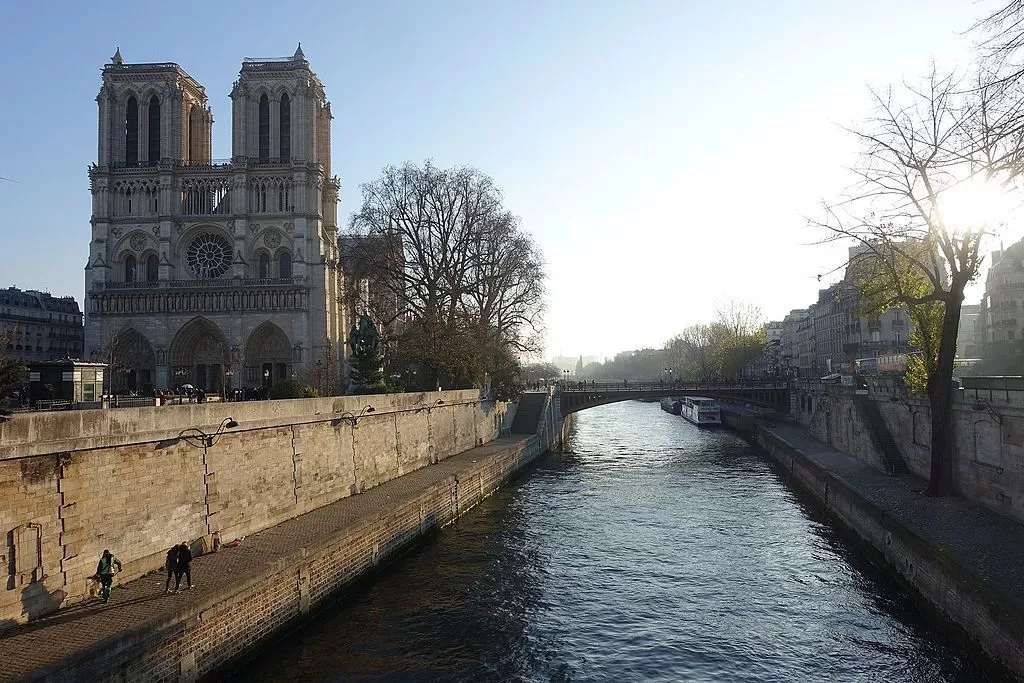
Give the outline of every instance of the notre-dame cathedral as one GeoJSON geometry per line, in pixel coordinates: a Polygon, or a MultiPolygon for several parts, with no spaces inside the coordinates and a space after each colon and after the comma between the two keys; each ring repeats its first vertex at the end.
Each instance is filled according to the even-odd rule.
{"type": "Polygon", "coordinates": [[[112,389],[144,391],[187,384],[215,393],[223,389],[266,386],[291,375],[334,388],[341,383],[344,361],[345,314],[340,303],[341,273],[338,267],[337,210],[339,182],[331,173],[331,111],[323,86],[299,47],[291,58],[245,59],[232,90],[232,154],[228,161],[211,158],[212,115],[204,87],[174,63],[126,63],[119,50],[103,69],[99,95],[98,162],[91,167],[92,235],[86,272],[86,355],[111,362],[112,389]]]}

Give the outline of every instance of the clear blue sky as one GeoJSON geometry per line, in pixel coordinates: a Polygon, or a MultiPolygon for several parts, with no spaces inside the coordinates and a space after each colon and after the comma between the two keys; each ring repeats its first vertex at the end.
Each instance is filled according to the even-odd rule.
{"type": "Polygon", "coordinates": [[[814,300],[818,286],[815,275],[843,261],[833,249],[808,245],[818,237],[803,226],[819,200],[842,189],[841,166],[854,160],[854,149],[836,124],[853,122],[866,112],[865,86],[923,73],[932,56],[949,65],[967,59],[962,31],[993,4],[960,0],[801,2],[326,2],[162,2],[102,6],[86,2],[10,3],[2,10],[6,105],[0,109],[0,175],[19,182],[0,182],[4,234],[0,283],[82,297],[91,218],[86,168],[96,157],[96,119],[101,67],[119,45],[127,62],[175,61],[206,87],[214,113],[214,157],[230,157],[230,90],[244,56],[289,56],[299,41],[332,100],[334,167],[343,184],[339,214],[345,222],[358,203],[358,187],[389,164],[433,158],[438,165],[471,164],[492,175],[505,192],[507,205],[536,237],[549,263],[548,354],[601,354],[661,343],[684,325],[709,319],[716,305],[733,296],[754,302],[772,319],[814,300]]]}

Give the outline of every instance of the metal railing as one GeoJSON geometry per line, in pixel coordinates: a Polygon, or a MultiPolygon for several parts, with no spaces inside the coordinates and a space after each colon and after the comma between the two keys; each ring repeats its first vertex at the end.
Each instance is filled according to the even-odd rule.
{"type": "Polygon", "coordinates": [[[789,384],[784,381],[669,381],[647,380],[632,381],[628,380],[619,381],[557,380],[556,387],[565,392],[627,392],[678,391],[682,392],[701,391],[748,390],[784,390],[789,388],[789,384]]]}

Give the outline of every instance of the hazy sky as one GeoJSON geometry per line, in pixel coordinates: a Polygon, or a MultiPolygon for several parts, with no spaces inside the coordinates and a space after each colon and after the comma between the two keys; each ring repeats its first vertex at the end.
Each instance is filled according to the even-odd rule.
{"type": "Polygon", "coordinates": [[[754,302],[772,319],[813,302],[819,285],[815,275],[843,262],[841,252],[811,244],[818,236],[803,226],[821,198],[836,194],[845,183],[841,168],[855,159],[855,148],[837,125],[855,121],[867,111],[866,87],[924,73],[930,57],[948,65],[967,60],[964,30],[993,4],[966,0],[747,2],[271,2],[121,3],[114,7],[84,2],[10,3],[2,10],[7,103],[0,111],[0,175],[19,182],[0,182],[4,227],[0,283],[82,297],[91,217],[86,167],[96,159],[97,103],[101,67],[119,45],[127,62],[175,61],[206,87],[214,114],[214,157],[230,157],[230,90],[245,56],[290,56],[299,41],[332,100],[334,168],[342,180],[340,219],[346,223],[359,199],[358,187],[389,164],[433,158],[438,165],[471,164],[491,175],[504,190],[507,205],[536,237],[550,266],[547,355],[605,354],[662,343],[683,326],[709,319],[716,305],[732,297],[754,302]]]}

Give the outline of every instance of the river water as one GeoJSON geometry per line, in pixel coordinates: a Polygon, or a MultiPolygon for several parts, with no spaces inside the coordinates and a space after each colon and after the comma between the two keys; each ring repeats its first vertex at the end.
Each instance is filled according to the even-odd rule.
{"type": "Polygon", "coordinates": [[[547,456],[524,477],[498,492],[439,535],[373,577],[297,631],[268,646],[232,676],[245,681],[329,680],[592,681],[997,681],[951,636],[947,625],[915,602],[867,559],[859,548],[795,495],[756,450],[730,432],[701,430],[653,405],[628,401],[582,412],[564,453],[547,456]]]}

